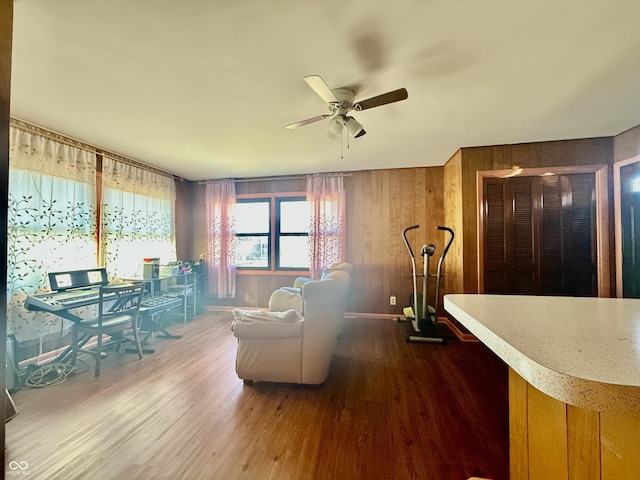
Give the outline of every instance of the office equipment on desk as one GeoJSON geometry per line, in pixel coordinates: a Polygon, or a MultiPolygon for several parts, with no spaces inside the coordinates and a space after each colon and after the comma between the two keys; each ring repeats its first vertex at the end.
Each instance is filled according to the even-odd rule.
{"type": "Polygon", "coordinates": [[[143,263],[143,279],[148,280],[155,279],[159,277],[160,269],[160,258],[144,258],[143,263]]]}
{"type": "Polygon", "coordinates": [[[177,275],[181,272],[177,262],[171,262],[168,264],[164,265],[160,265],[159,274],[160,277],[163,277],[177,275]]]}

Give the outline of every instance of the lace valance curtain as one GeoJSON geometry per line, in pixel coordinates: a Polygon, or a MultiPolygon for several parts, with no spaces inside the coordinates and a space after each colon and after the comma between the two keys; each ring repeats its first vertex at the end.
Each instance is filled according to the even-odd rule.
{"type": "Polygon", "coordinates": [[[106,266],[110,278],[120,278],[124,279],[142,277],[143,258],[160,258],[160,262],[165,264],[176,260],[175,231],[174,213],[175,209],[175,182],[172,177],[153,172],[109,157],[104,157],[102,167],[101,241],[101,263],[106,266]]]}
{"type": "Polygon", "coordinates": [[[97,267],[96,212],[96,159],[95,152],[58,141],[11,125],[10,130],[10,162],[7,241],[7,331],[15,334],[18,341],[29,343],[40,341],[48,334],[57,334],[67,329],[68,325],[60,326],[61,318],[44,312],[31,312],[24,309],[24,300],[28,294],[43,292],[49,289],[47,274],[52,271],[61,271],[97,267]]]}
{"type": "Polygon", "coordinates": [[[208,240],[207,255],[208,293],[218,298],[234,298],[236,293],[235,236],[235,206],[236,202],[235,185],[234,181],[219,181],[206,184],[206,207],[208,240]]]}
{"type": "Polygon", "coordinates": [[[323,271],[333,264],[343,260],[344,252],[346,196],[344,186],[343,177],[338,175],[324,174],[320,174],[307,177],[307,200],[310,206],[309,247],[311,278],[320,278],[323,271]]]}

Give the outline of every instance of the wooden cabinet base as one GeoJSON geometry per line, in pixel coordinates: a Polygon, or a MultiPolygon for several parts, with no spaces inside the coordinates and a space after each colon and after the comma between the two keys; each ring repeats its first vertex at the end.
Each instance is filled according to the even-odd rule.
{"type": "Polygon", "coordinates": [[[532,386],[510,368],[509,373],[510,445],[510,480],[530,479],[535,480],[562,479],[573,480],[612,479],[640,479],[640,456],[637,449],[640,444],[640,415],[598,412],[572,406],[548,396],[532,386]]]}

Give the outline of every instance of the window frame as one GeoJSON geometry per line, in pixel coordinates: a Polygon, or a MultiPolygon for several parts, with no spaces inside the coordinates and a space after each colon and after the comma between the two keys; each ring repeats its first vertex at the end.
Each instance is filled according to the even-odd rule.
{"type": "Polygon", "coordinates": [[[284,267],[280,266],[280,245],[282,237],[309,237],[308,231],[306,232],[289,232],[285,233],[281,231],[281,208],[282,203],[298,201],[307,201],[306,195],[290,197],[292,196],[283,197],[281,196],[276,197],[275,220],[275,228],[274,232],[275,246],[274,252],[275,270],[279,272],[284,271],[293,271],[297,272],[304,271],[309,271],[309,268],[301,267],[303,268],[295,267],[284,267]]]}
{"type": "Polygon", "coordinates": [[[258,193],[254,194],[236,194],[236,203],[258,201],[270,201],[270,222],[269,245],[269,268],[236,267],[236,273],[240,275],[284,275],[301,276],[310,274],[310,268],[299,268],[279,267],[279,261],[278,257],[279,249],[279,229],[280,225],[279,214],[279,206],[281,201],[307,200],[306,191],[299,192],[258,193]]]}
{"type": "Polygon", "coordinates": [[[266,237],[267,241],[267,248],[269,252],[267,259],[267,267],[250,267],[236,266],[236,271],[272,271],[272,257],[271,252],[273,247],[272,242],[273,223],[271,219],[273,208],[273,204],[272,199],[268,197],[260,198],[239,198],[235,199],[237,204],[246,203],[267,203],[269,208],[268,209],[270,218],[268,230],[266,233],[260,232],[253,232],[235,233],[236,238],[239,237],[266,237]]]}

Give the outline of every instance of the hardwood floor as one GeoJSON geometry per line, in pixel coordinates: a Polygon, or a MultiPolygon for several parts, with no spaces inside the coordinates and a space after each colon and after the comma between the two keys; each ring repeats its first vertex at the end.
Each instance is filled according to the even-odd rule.
{"type": "Polygon", "coordinates": [[[184,334],[180,340],[154,338],[151,342],[156,352],[138,360],[135,354],[117,353],[104,360],[100,378],[92,377],[93,361],[88,357],[89,370],[70,376],[64,383],[40,389],[20,390],[13,395],[19,414],[6,425],[6,477],[16,474],[18,462],[33,479],[141,479],[202,480],[219,479],[409,479],[464,480],[472,476],[503,480],[508,479],[508,408],[506,367],[484,345],[453,340],[446,345],[406,344],[409,325],[382,319],[347,319],[327,381],[319,387],[259,383],[245,387],[234,371],[236,341],[230,330],[230,315],[207,313],[184,325],[171,325],[170,332],[184,334]]]}

